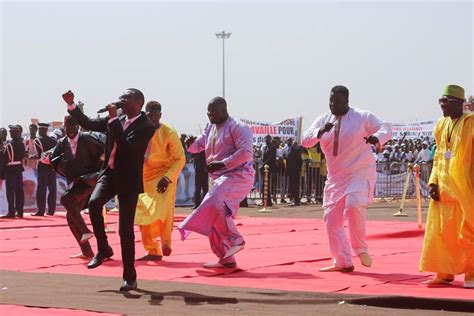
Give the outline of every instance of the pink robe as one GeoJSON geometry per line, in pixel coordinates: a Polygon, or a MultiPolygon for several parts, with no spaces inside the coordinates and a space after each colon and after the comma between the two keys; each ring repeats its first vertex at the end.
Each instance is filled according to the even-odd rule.
{"type": "Polygon", "coordinates": [[[209,123],[203,132],[187,150],[192,153],[197,153],[205,150],[207,164],[214,161],[223,161],[226,167],[218,171],[209,174],[212,181],[210,189],[199,207],[184,220],[178,227],[184,240],[192,231],[209,236],[218,216],[225,215],[235,217],[241,201],[245,198],[252,188],[255,172],[252,164],[253,158],[253,136],[250,127],[230,117],[225,122],[217,126],[209,123]]]}

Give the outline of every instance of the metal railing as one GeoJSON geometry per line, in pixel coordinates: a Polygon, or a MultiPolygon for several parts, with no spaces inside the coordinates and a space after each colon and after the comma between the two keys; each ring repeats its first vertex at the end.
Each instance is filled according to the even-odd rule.
{"type": "MultiPolygon", "coordinates": [[[[415,180],[415,174],[409,163],[391,162],[380,162],[376,164],[377,177],[374,190],[374,197],[379,198],[401,198],[403,191],[406,177],[409,173],[409,180],[407,193],[407,197],[416,197],[415,180]]],[[[303,203],[322,203],[326,175],[325,165],[316,163],[304,162],[301,174],[300,185],[300,196],[303,203]]],[[[288,176],[283,168],[279,168],[276,172],[270,173],[268,186],[274,203],[282,201],[289,202],[288,176]]],[[[422,197],[429,197],[427,184],[429,179],[432,167],[432,163],[419,163],[420,167],[420,188],[422,197]]],[[[256,177],[253,189],[248,197],[252,199],[261,200],[263,195],[263,174],[255,164],[256,173],[256,177]]]]}

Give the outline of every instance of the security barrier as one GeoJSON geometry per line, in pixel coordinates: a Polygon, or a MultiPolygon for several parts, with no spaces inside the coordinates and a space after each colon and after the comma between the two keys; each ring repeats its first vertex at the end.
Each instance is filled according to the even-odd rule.
{"type": "MultiPolygon", "coordinates": [[[[406,198],[416,198],[416,177],[412,168],[410,169],[408,163],[392,162],[380,162],[376,164],[376,173],[377,177],[374,189],[374,197],[387,199],[390,198],[401,199],[408,173],[410,174],[407,186],[406,198]]],[[[323,197],[324,187],[326,179],[326,171],[323,165],[305,162],[302,169],[300,187],[300,195],[303,203],[321,203],[323,197]]],[[[272,197],[274,203],[278,202],[282,203],[289,202],[291,196],[289,196],[288,177],[283,167],[276,171],[270,170],[268,177],[268,190],[272,197]]],[[[432,167],[432,163],[419,163],[419,175],[420,197],[425,198],[429,198],[428,183],[432,167]]],[[[255,164],[256,174],[255,185],[248,197],[252,199],[261,200],[263,197],[263,172],[255,164]]]]}

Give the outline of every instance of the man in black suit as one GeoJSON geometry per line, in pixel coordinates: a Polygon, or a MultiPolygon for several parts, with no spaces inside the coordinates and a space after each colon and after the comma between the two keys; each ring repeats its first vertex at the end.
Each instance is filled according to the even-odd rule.
{"type": "Polygon", "coordinates": [[[23,218],[24,199],[23,178],[22,174],[24,170],[22,163],[24,156],[25,158],[26,149],[21,136],[22,128],[20,125],[9,125],[9,128],[11,139],[5,146],[3,154],[6,189],[6,193],[8,202],[8,213],[2,218],[15,218],[15,213],[17,218],[23,218]]]}
{"type": "MultiPolygon", "coordinates": [[[[31,216],[44,216],[46,204],[46,192],[48,188],[48,213],[46,214],[53,216],[55,212],[56,204],[57,188],[56,175],[51,166],[39,161],[37,169],[37,178],[38,180],[36,196],[38,211],[31,216]]],[[[45,123],[38,123],[39,133],[39,137],[35,138],[33,142],[39,158],[43,153],[48,151],[55,147],[57,143],[56,139],[52,138],[47,135],[49,124],[45,123]]]]}
{"type": "Polygon", "coordinates": [[[67,136],[59,140],[51,155],[42,158],[42,163],[49,162],[58,173],[66,177],[69,188],[62,197],[60,201],[67,211],[66,216],[68,225],[71,231],[78,243],[81,249],[81,253],[69,256],[72,258],[92,258],[94,254],[88,240],[94,236],[87,226],[81,214],[81,210],[87,207],[88,202],[91,195],[97,182],[98,174],[102,164],[101,156],[104,151],[105,143],[103,139],[94,133],[89,133],[79,132],[79,124],[70,116],[66,116],[64,120],[65,131],[67,136]]]}
{"type": "Polygon", "coordinates": [[[119,206],[119,232],[121,243],[124,283],[119,291],[128,291],[137,288],[136,275],[134,264],[135,255],[134,232],[134,220],[138,195],[144,192],[143,181],[143,169],[144,157],[148,143],[155,131],[153,124],[149,121],[145,113],[141,111],[144,103],[144,97],[142,91],[135,89],[127,89],[125,93],[121,96],[119,104],[124,114],[120,119],[117,115],[117,103],[112,103],[107,106],[109,117],[92,119],[83,114],[74,102],[74,95],[70,90],[63,95],[63,99],[68,105],[68,112],[81,126],[88,130],[106,133],[106,141],[105,160],[100,172],[97,184],[94,189],[89,202],[89,212],[94,232],[98,245],[98,252],[88,264],[89,269],[95,268],[101,265],[103,261],[113,256],[113,251],[108,243],[105,231],[102,210],[103,206],[114,196],[118,194],[119,206]]]}

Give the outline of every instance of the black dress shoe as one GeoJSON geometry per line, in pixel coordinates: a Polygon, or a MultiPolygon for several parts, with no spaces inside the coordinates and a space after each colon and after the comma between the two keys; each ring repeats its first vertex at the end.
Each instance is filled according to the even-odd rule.
{"type": "Polygon", "coordinates": [[[148,254],[144,256],[137,259],[135,260],[140,261],[160,261],[162,260],[162,256],[158,255],[148,254]]]}
{"type": "Polygon", "coordinates": [[[88,264],[87,267],[89,269],[93,269],[101,265],[104,261],[108,259],[114,255],[113,251],[111,247],[110,246],[106,254],[98,253],[92,259],[88,264]]]}
{"type": "Polygon", "coordinates": [[[16,217],[21,219],[22,217],[23,219],[23,214],[17,214],[16,217]]]}
{"type": "Polygon", "coordinates": [[[30,215],[33,216],[44,216],[44,213],[41,213],[37,212],[35,213],[30,215]]]}
{"type": "Polygon", "coordinates": [[[120,288],[119,290],[122,291],[126,291],[137,290],[137,281],[131,281],[133,282],[125,281],[124,282],[124,283],[120,288]]]}
{"type": "Polygon", "coordinates": [[[14,219],[15,217],[15,215],[7,214],[8,215],[1,216],[1,218],[4,218],[9,219],[7,218],[14,219]]]}
{"type": "Polygon", "coordinates": [[[54,216],[54,212],[47,212],[47,215],[50,216],[54,216]]]}

